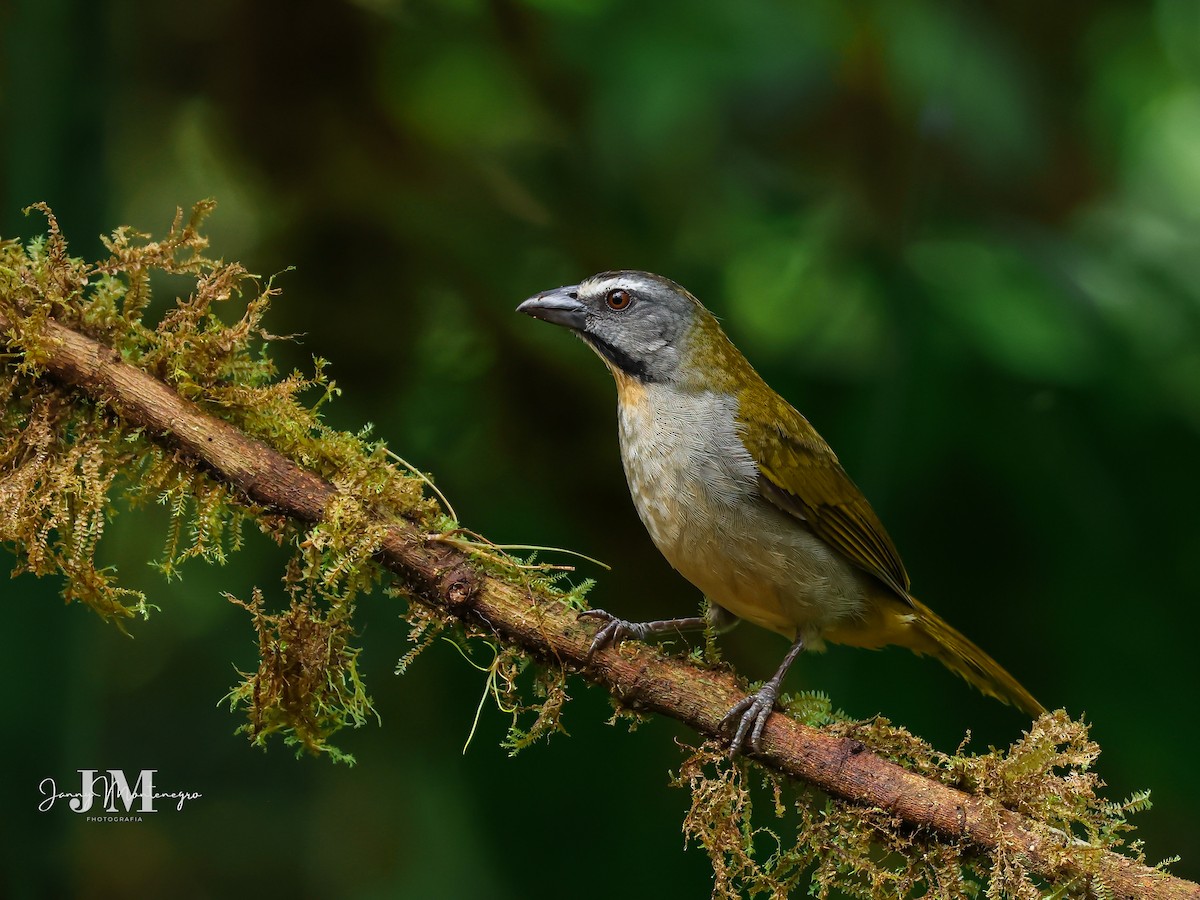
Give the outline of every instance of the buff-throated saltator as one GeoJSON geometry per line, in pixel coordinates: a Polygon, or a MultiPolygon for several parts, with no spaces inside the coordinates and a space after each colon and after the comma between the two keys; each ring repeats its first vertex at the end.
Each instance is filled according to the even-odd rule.
{"type": "MultiPolygon", "coordinates": [[[[540,293],[519,305],[520,312],[570,329],[598,354],[617,381],[620,453],[635,506],[654,543],[674,568],[706,595],[709,621],[719,627],[742,618],[786,636],[794,643],[772,679],[729,711],[723,724],[734,730],[731,751],[756,748],[788,668],[804,648],[822,649],[825,641],[870,648],[894,644],[935,657],[981,691],[1037,716],[1044,708],[997,662],[911,595],[909,578],[894,545],[876,514],[810,423],[769,387],[725,335],[714,316],[686,289],[665,278],[642,271],[600,273],[576,285],[540,293]]],[[[705,626],[701,616],[635,624],[598,609],[583,613],[604,620],[590,651],[632,637],[705,626]]]]}

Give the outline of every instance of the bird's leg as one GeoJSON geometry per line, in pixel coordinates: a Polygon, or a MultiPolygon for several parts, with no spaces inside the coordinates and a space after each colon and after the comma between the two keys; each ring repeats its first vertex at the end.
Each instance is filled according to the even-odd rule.
{"type": "Polygon", "coordinates": [[[687,631],[703,630],[710,625],[716,634],[722,634],[736,625],[740,620],[730,612],[707,599],[707,608],[703,617],[686,617],[642,623],[635,623],[615,617],[606,611],[598,609],[582,611],[578,618],[588,617],[600,619],[605,623],[595,637],[587,655],[589,661],[595,652],[609,645],[618,644],[627,637],[643,640],[649,635],[673,631],[680,633],[687,631]]]}
{"type": "Polygon", "coordinates": [[[733,728],[736,722],[736,730],[732,738],[729,752],[731,758],[744,751],[748,745],[750,749],[759,750],[760,740],[767,721],[773,710],[783,679],[791,666],[804,648],[803,637],[798,637],[784,658],[776,673],[757,691],[744,698],[731,708],[721,721],[719,728],[724,731],[733,728]]]}
{"type": "Polygon", "coordinates": [[[596,652],[608,646],[618,644],[626,638],[642,640],[651,635],[672,631],[679,632],[701,630],[705,627],[706,617],[696,616],[636,623],[618,618],[600,608],[580,612],[579,618],[587,617],[602,620],[604,623],[596,635],[588,651],[587,657],[589,661],[596,652]]]}

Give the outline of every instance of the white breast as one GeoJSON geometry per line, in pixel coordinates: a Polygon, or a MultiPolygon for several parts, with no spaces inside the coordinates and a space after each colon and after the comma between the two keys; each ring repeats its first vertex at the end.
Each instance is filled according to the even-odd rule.
{"type": "Polygon", "coordinates": [[[862,614],[864,601],[858,573],[795,518],[771,505],[758,493],[758,469],[735,431],[736,399],[716,394],[687,394],[661,384],[649,384],[625,394],[618,408],[619,432],[623,462],[635,506],[654,543],[672,565],[711,600],[740,617],[791,637],[803,632],[810,646],[820,647],[820,634],[828,627],[862,614]]]}

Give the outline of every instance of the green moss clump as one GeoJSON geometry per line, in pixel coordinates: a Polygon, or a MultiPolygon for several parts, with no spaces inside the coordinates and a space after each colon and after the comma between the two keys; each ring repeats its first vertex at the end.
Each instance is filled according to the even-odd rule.
{"type": "Polygon", "coordinates": [[[1127,844],[1131,814],[1149,807],[1148,793],[1140,793],[1120,804],[1105,800],[1098,794],[1103,785],[1093,769],[1100,749],[1088,736],[1088,726],[1059,711],[1044,714],[1009,748],[974,755],[965,751],[966,740],[955,754],[946,754],[883,718],[856,722],[835,711],[821,694],[792,697],[787,708],[806,712],[807,723],[837,736],[859,741],[880,755],[922,775],[971,793],[997,811],[1012,810],[1028,817],[1032,829],[1054,853],[1053,867],[1071,866],[1081,876],[1056,885],[1031,870],[1021,847],[1000,845],[988,854],[911,827],[886,811],[828,797],[744,760],[730,763],[723,748],[710,741],[692,750],[673,783],[689,789],[693,802],[684,823],[685,835],[704,849],[713,863],[716,897],[765,896],[784,898],[807,878],[811,894],[824,898],[837,892],[854,897],[1022,898],[1094,896],[1099,887],[1100,863],[1106,851],[1123,852],[1144,863],[1140,844],[1127,844]],[[769,817],[759,811],[766,804],[772,809],[769,817]]]}
{"type": "Polygon", "coordinates": [[[422,491],[427,479],[393,465],[382,442],[328,428],[321,416],[321,407],[338,392],[319,359],[312,375],[294,372],[280,377],[266,349],[274,337],[262,325],[277,288],[236,264],[209,259],[199,226],[214,204],[198,203],[187,220],[178,211],[165,239],[154,241],[123,227],[104,240],[109,256],[93,265],[71,257],[54,215],[43,204],[36,207],[48,218],[48,234],[23,246],[14,241],[0,242],[0,313],[8,324],[3,338],[10,352],[0,357],[0,539],[16,550],[18,572],[62,575],[64,599],[80,601],[119,626],[156,608],[142,594],[118,586],[115,570],[96,567],[97,545],[122,496],[131,504],[156,503],[168,508],[171,518],[158,566],[168,579],[178,578],[184,561],[195,558],[218,564],[241,547],[247,519],[276,541],[296,548],[282,580],[289,605],[283,612],[269,613],[260,591],[246,603],[258,635],[260,663],[229,695],[230,704],[246,712],[245,730],[257,745],[278,733],[300,749],[342,757],[328,740],[341,726],[362,724],[373,712],[359,674],[352,622],[356,597],[377,586],[382,574],[371,559],[383,540],[385,521],[403,517],[426,531],[454,526],[422,491]],[[171,385],[178,393],[340,488],[320,524],[305,527],[257,506],[121,418],[119,404],[104,408],[72,389],[41,377],[53,348],[44,332],[48,318],[112,347],[127,362],[171,385]],[[154,274],[185,278],[189,287],[152,327],[146,320],[154,274]]]}
{"type": "MultiPolygon", "coordinates": [[[[554,587],[566,568],[521,560],[465,531],[424,490],[433,487],[428,476],[410,469],[366,428],[355,435],[330,428],[322,418],[323,407],[339,393],[322,359],[314,359],[312,374],[278,372],[268,350],[275,337],[263,325],[277,290],[272,280],[251,275],[240,265],[209,258],[200,227],[215,204],[204,200],[186,220],[180,210],[161,241],[122,227],[103,240],[109,256],[92,264],[72,257],[51,210],[37,204],[48,223],[47,235],[25,244],[0,242],[0,313],[8,324],[3,337],[10,352],[0,356],[0,539],[16,550],[19,572],[62,576],[64,599],[82,602],[119,627],[156,609],[143,594],[118,586],[115,570],[96,568],[96,547],[122,496],[131,505],[157,503],[169,509],[170,521],[158,567],[170,581],[191,558],[219,564],[241,547],[247,522],[294,551],[282,579],[287,605],[276,612],[258,589],[248,601],[228,597],[249,611],[258,637],[259,662],[226,697],[247,719],[241,729],[260,747],[277,734],[297,749],[348,760],[329,740],[341,727],[362,725],[374,712],[358,671],[353,620],[356,598],[379,587],[383,572],[374,561],[390,523],[400,519],[472,555],[480,566],[581,609],[590,580],[563,593],[554,587]],[[131,364],[173,387],[181,396],[323,478],[339,490],[318,524],[308,527],[260,507],[123,419],[118,402],[107,408],[72,389],[41,377],[54,349],[44,327],[49,319],[103,342],[131,364]],[[188,286],[153,324],[149,323],[152,278],[166,275],[188,286]]],[[[489,675],[490,693],[514,719],[507,745],[513,752],[556,730],[565,693],[562,672],[538,671],[533,680],[534,703],[518,700],[517,676],[529,662],[514,650],[501,650],[489,675]],[[533,724],[517,727],[527,713],[533,724]]],[[[453,628],[463,643],[470,637],[462,625],[412,604],[406,610],[415,644],[400,670],[444,628],[453,628]]]]}

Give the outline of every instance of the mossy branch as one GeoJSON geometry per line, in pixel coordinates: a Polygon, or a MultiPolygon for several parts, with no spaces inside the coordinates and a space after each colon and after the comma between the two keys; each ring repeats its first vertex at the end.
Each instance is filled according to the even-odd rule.
{"type": "MultiPolygon", "coordinates": [[[[151,366],[127,361],[127,354],[84,330],[105,332],[85,315],[56,315],[55,302],[34,308],[29,297],[57,293],[59,307],[78,289],[67,283],[38,285],[27,273],[0,285],[0,336],[19,359],[17,378],[65,387],[78,402],[96,404],[121,428],[147,438],[179,465],[220,481],[249,514],[270,524],[282,516],[311,529],[342,515],[344,531],[364,534],[360,546],[397,577],[404,593],[434,611],[532,656],[557,671],[577,672],[609,691],[624,708],[676,718],[712,742],[720,742],[719,720],[745,692],[734,676],[635,643],[599,652],[589,663],[585,657],[596,629],[577,620],[575,608],[530,579],[477,564],[457,541],[421,528],[420,518],[381,514],[381,507],[347,491],[187,397],[151,366]]],[[[887,759],[867,746],[871,728],[820,729],[776,712],[768,723],[756,761],[768,770],[819,788],[857,813],[869,828],[895,827],[906,834],[931,836],[940,847],[993,860],[993,874],[1003,859],[1073,893],[1123,897],[1199,898],[1200,887],[1036,820],[984,793],[970,793],[887,759]]],[[[1059,712],[1036,722],[1030,734],[1055,735],[1069,720],[1059,712]]],[[[720,757],[702,748],[680,777],[703,780],[698,770],[720,757]]],[[[58,229],[52,219],[52,244],[58,229]]],[[[58,260],[65,266],[65,245],[58,260]]]]}

